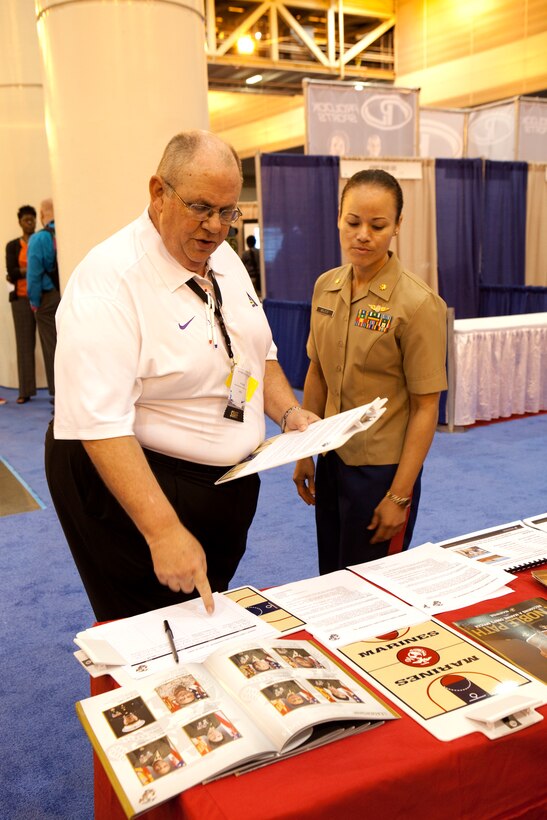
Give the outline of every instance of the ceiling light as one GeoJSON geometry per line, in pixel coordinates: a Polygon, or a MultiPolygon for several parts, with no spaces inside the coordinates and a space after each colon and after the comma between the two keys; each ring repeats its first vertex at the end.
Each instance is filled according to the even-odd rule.
{"type": "Polygon", "coordinates": [[[364,88],[364,84],[359,82],[358,82],[354,84],[354,86],[355,90],[360,91],[362,91],[364,88]]]}
{"type": "Polygon", "coordinates": [[[263,77],[261,74],[256,74],[246,79],[246,84],[253,85],[262,81],[263,77]]]}
{"type": "Polygon", "coordinates": [[[240,54],[253,54],[255,47],[253,38],[249,35],[245,35],[238,39],[237,44],[237,52],[240,54]]]}
{"type": "Polygon", "coordinates": [[[261,40],[262,38],[262,32],[260,31],[256,31],[254,35],[255,39],[257,40],[261,40]]]}

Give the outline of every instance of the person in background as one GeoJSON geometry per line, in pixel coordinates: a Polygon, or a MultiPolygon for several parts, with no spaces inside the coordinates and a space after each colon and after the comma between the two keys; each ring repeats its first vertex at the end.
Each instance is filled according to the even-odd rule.
{"type": "Polygon", "coordinates": [[[247,248],[243,253],[241,258],[249,274],[257,295],[260,295],[260,259],[259,252],[256,248],[256,240],[255,236],[251,234],[246,239],[247,248]]]}
{"type": "Polygon", "coordinates": [[[36,321],[27,294],[27,251],[29,238],[34,234],[36,223],[36,210],[31,205],[23,205],[18,210],[17,217],[22,232],[21,236],[8,242],[6,246],[6,260],[7,280],[15,287],[9,293],[15,332],[17,357],[18,385],[19,394],[16,400],[17,404],[27,403],[36,392],[35,357],[36,333],[36,321]]]}
{"type": "Polygon", "coordinates": [[[29,241],[27,256],[27,288],[30,305],[35,314],[43,355],[48,389],[51,397],[55,396],[54,373],[54,361],[56,345],[56,334],[55,315],[60,299],[53,200],[45,198],[40,205],[40,217],[43,229],[34,234],[29,241]]]}
{"type": "Polygon", "coordinates": [[[418,277],[407,271],[388,247],[401,228],[403,197],[398,181],[382,169],[360,171],[349,180],[342,194],[338,222],[342,251],[349,264],[324,273],[316,282],[312,301],[310,333],[307,346],[310,362],[304,388],[304,405],[323,418],[373,401],[376,397],[387,398],[386,412],[366,431],[353,436],[344,446],[317,458],[317,470],[311,457],[297,462],[293,478],[299,495],[308,504],[315,504],[320,574],[324,574],[408,548],[417,512],[422,466],[436,430],[440,391],[446,389],[446,304],[418,277]]]}
{"type": "Polygon", "coordinates": [[[99,620],[125,617],[183,601],[200,593],[208,613],[214,608],[211,590],[224,591],[228,585],[246,548],[247,533],[256,509],[260,481],[256,474],[216,486],[216,479],[254,450],[265,438],[264,412],[287,430],[304,430],[317,416],[300,408],[278,362],[271,331],[261,305],[248,299],[249,277],[239,257],[225,241],[230,226],[239,219],[238,200],[242,185],[241,164],[232,147],[207,131],[189,131],[174,136],[149,182],[150,204],[136,220],[90,251],[69,279],[57,316],[58,336],[55,370],[57,392],[54,429],[51,424],[46,437],[46,473],[51,495],[95,614],[99,620]]]}
{"type": "Polygon", "coordinates": [[[234,251],[238,253],[239,244],[238,233],[239,233],[237,228],[232,225],[229,229],[228,234],[225,240],[234,251]]]}

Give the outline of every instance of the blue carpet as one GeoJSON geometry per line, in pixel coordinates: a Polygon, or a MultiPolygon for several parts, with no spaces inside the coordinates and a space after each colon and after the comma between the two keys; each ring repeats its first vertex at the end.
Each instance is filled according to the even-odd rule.
{"type": "MultiPolygon", "coordinates": [[[[72,657],[74,633],[92,624],[94,619],[51,504],[43,469],[43,438],[52,413],[46,390],[26,405],[15,405],[17,390],[0,389],[8,404],[0,407],[0,454],[44,503],[46,508],[0,518],[0,616],[3,629],[4,661],[0,685],[2,708],[1,741],[7,763],[3,766],[2,815],[10,820],[93,820],[92,750],[75,714],[74,703],[89,693],[88,676],[72,657]]],[[[547,511],[547,478],[541,454],[547,439],[547,415],[542,415],[476,428],[464,433],[437,433],[424,471],[423,498],[413,544],[435,541],[547,511]]],[[[291,482],[292,465],[264,472],[258,511],[250,533],[248,549],[232,585],[270,586],[317,575],[313,510],[301,503],[291,482]]],[[[269,422],[266,435],[275,435],[279,430],[269,422]]]]}

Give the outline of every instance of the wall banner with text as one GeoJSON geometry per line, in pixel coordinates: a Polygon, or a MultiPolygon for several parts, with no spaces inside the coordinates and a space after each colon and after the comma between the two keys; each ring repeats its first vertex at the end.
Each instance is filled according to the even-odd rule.
{"type": "Polygon", "coordinates": [[[415,89],[394,88],[389,86],[364,84],[357,88],[354,83],[311,81],[304,81],[306,124],[306,153],[318,155],[361,156],[379,157],[383,156],[412,157],[417,156],[418,114],[418,103],[419,91],[415,89]]]}

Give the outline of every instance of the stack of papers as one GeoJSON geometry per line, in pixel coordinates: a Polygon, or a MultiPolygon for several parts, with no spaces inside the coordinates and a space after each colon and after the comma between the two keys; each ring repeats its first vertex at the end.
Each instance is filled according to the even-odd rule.
{"type": "Polygon", "coordinates": [[[223,594],[215,593],[215,613],[208,616],[200,598],[78,632],[75,642],[85,654],[74,653],[91,675],[109,673],[121,684],[171,668],[174,662],[172,650],[163,628],[164,619],[168,621],[172,629],[176,649],[182,662],[201,662],[222,644],[239,638],[270,639],[297,629],[305,629],[332,650],[345,643],[380,635],[418,623],[426,616],[461,608],[483,600],[512,593],[507,583],[515,577],[503,568],[507,563],[511,565],[546,554],[547,534],[518,521],[500,528],[468,535],[452,542],[428,543],[399,554],[352,566],[345,570],[276,587],[268,591],[266,598],[248,586],[240,602],[235,590],[223,594]],[[263,603],[247,607],[246,600],[263,603]],[[293,625],[292,629],[281,629],[280,624],[293,625]]]}
{"type": "Polygon", "coordinates": [[[356,573],[395,595],[428,615],[468,606],[480,601],[513,592],[506,584],[515,577],[504,570],[471,562],[462,555],[446,551],[437,544],[427,543],[405,552],[350,567],[356,573]]]}
{"type": "Polygon", "coordinates": [[[270,600],[292,612],[304,622],[306,630],[312,634],[324,645],[332,649],[342,643],[383,633],[423,621],[423,613],[369,583],[348,570],[341,570],[321,576],[279,586],[268,591],[270,600]]]}
{"type": "Polygon", "coordinates": [[[304,432],[292,431],[267,439],[241,463],[235,466],[217,480],[216,485],[225,482],[321,453],[340,447],[355,434],[367,430],[385,412],[387,399],[376,398],[374,401],[311,424],[304,432]]]}
{"type": "Polygon", "coordinates": [[[476,531],[454,539],[438,542],[437,546],[456,554],[483,566],[491,566],[507,570],[518,570],[547,562],[547,516],[543,515],[536,518],[513,522],[497,527],[476,531]]]}
{"type": "Polygon", "coordinates": [[[164,620],[169,623],[180,662],[201,662],[218,647],[239,638],[262,640],[279,636],[277,630],[223,595],[214,593],[215,612],[210,616],[205,610],[201,598],[151,611],[143,614],[93,627],[77,634],[75,642],[94,666],[100,665],[100,669],[94,669],[81,654],[76,653],[76,657],[87,669],[91,675],[109,673],[119,684],[124,685],[133,680],[145,677],[155,672],[175,668],[175,662],[170,644],[164,630],[164,620]]]}

